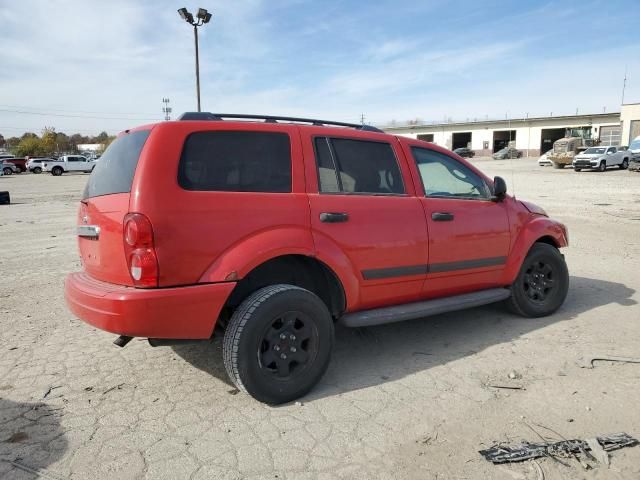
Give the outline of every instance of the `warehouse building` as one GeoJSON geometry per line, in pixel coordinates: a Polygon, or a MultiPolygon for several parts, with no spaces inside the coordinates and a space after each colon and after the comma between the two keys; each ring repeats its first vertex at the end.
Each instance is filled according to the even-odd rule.
{"type": "Polygon", "coordinates": [[[471,148],[478,156],[488,156],[509,145],[521,150],[524,156],[537,156],[551,149],[554,141],[564,137],[567,128],[578,128],[588,131],[593,139],[598,139],[602,144],[621,145],[629,145],[630,141],[640,134],[640,104],[624,104],[620,112],[558,116],[465,122],[454,122],[386,127],[387,132],[428,141],[452,150],[461,147],[471,148]]]}

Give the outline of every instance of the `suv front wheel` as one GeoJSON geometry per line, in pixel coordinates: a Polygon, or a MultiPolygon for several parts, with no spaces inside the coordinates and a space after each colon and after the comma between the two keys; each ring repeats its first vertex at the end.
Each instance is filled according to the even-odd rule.
{"type": "Polygon", "coordinates": [[[511,287],[511,296],[506,302],[511,311],[525,317],[540,317],[552,314],[562,305],[568,292],[569,282],[569,274],[564,258],[556,247],[543,243],[536,243],[530,250],[525,259],[518,275],[511,287]]]}
{"type": "Polygon", "coordinates": [[[233,382],[239,389],[248,393],[259,401],[271,404],[280,404],[294,400],[306,394],[320,379],[328,367],[334,340],[334,327],[332,318],[324,302],[312,292],[292,285],[279,284],[262,288],[246,298],[233,314],[225,333],[223,347],[223,358],[226,371],[233,382]]]}

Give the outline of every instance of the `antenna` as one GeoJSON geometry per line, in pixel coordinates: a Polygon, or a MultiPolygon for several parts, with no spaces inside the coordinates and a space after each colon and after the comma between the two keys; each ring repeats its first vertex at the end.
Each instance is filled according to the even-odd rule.
{"type": "Polygon", "coordinates": [[[625,72],[624,76],[622,92],[621,105],[624,105],[624,101],[626,85],[627,81],[627,65],[625,65],[625,72]]]}
{"type": "Polygon", "coordinates": [[[361,115],[361,125],[363,125],[364,127],[365,123],[365,116],[363,112],[361,115]]]}
{"type": "Polygon", "coordinates": [[[170,116],[172,109],[169,105],[170,105],[170,99],[168,98],[162,98],[163,106],[162,110],[165,115],[164,119],[166,120],[164,121],[168,121],[171,119],[170,116]]]}

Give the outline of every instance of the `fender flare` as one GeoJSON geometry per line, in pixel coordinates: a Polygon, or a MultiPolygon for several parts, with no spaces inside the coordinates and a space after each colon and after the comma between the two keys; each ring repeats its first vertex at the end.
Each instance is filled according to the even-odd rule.
{"type": "Polygon", "coordinates": [[[511,252],[504,269],[503,282],[504,285],[511,285],[515,280],[522,266],[524,260],[529,251],[535,243],[541,239],[550,239],[557,248],[568,247],[568,238],[565,225],[543,216],[537,216],[523,226],[511,248],[511,252]]]}
{"type": "Polygon", "coordinates": [[[336,277],[341,284],[344,292],[347,310],[350,306],[357,305],[359,298],[359,282],[355,275],[351,262],[338,246],[326,236],[318,235],[314,238],[308,228],[291,226],[260,231],[242,239],[220,254],[216,260],[210,264],[201,276],[198,283],[213,283],[235,281],[241,280],[254,269],[266,262],[275,258],[288,255],[299,255],[317,259],[327,267],[336,277]],[[314,240],[319,241],[319,245],[314,245],[314,240]]]}

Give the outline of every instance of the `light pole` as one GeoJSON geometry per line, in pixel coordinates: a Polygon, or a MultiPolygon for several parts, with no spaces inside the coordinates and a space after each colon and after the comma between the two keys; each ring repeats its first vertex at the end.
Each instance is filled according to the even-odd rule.
{"type": "Polygon", "coordinates": [[[197,111],[201,112],[200,91],[199,68],[198,32],[197,28],[209,22],[212,16],[206,9],[199,8],[196,15],[197,19],[194,19],[193,15],[185,8],[179,8],[178,12],[181,18],[191,25],[192,25],[194,29],[195,51],[196,84],[197,100],[197,111]]]}

